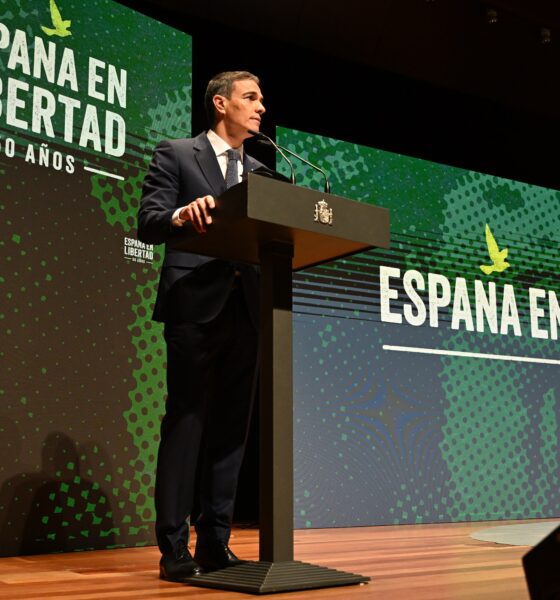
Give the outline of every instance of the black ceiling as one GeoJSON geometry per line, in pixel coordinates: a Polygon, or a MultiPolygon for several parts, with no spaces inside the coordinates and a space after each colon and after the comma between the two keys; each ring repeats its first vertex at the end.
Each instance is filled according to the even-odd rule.
{"type": "Polygon", "coordinates": [[[560,63],[560,2],[544,0],[497,0],[487,3],[471,0],[349,0],[335,2],[312,0],[285,0],[270,2],[263,0],[214,0],[210,2],[182,0],[132,0],[124,3],[152,12],[174,13],[173,24],[188,31],[189,26],[200,27],[201,22],[213,23],[270,38],[354,62],[407,76],[510,105],[559,117],[560,85],[558,74],[560,63]],[[487,23],[486,9],[490,7],[496,10],[497,23],[487,23]],[[552,40],[547,44],[541,42],[541,27],[549,28],[552,40]]]}
{"type": "Polygon", "coordinates": [[[265,83],[263,88],[269,109],[265,126],[272,135],[275,124],[284,125],[363,144],[560,189],[560,171],[556,165],[556,141],[560,136],[560,2],[540,0],[496,0],[488,4],[477,0],[347,0],[340,2],[309,0],[256,1],[120,0],[120,2],[193,35],[193,132],[205,127],[200,101],[207,79],[220,70],[243,67],[260,74],[265,83]],[[542,27],[550,32],[550,43],[541,42],[542,27]],[[494,9],[497,22],[488,23],[487,9],[494,9]]]}

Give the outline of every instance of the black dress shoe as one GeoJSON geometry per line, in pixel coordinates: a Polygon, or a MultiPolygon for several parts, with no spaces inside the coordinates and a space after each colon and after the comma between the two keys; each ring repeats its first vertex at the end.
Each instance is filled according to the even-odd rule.
{"type": "Polygon", "coordinates": [[[197,544],[195,554],[195,561],[206,571],[213,571],[237,565],[246,562],[236,557],[226,543],[215,542],[215,543],[200,545],[197,544]]]}
{"type": "Polygon", "coordinates": [[[182,582],[191,577],[201,574],[202,570],[200,566],[192,557],[186,545],[182,545],[178,550],[168,553],[162,555],[160,562],[160,578],[169,581],[178,582],[182,582]]]}

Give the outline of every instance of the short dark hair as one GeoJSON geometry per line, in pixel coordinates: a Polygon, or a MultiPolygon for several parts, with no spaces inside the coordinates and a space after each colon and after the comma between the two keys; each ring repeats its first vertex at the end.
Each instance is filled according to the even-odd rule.
{"type": "Polygon", "coordinates": [[[214,95],[220,95],[230,99],[234,82],[249,79],[254,81],[260,86],[260,81],[257,76],[247,71],[228,71],[217,74],[208,83],[205,95],[204,102],[207,119],[212,128],[216,123],[216,115],[213,101],[214,95]]]}

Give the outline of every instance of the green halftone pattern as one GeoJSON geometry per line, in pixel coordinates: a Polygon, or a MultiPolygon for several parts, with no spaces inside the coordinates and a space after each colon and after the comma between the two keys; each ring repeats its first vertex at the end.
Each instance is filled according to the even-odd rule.
{"type": "MultiPolygon", "coordinates": [[[[560,192],[472,172],[466,172],[457,182],[456,186],[444,196],[445,204],[442,222],[440,226],[441,238],[439,249],[432,253],[433,266],[446,265],[449,275],[496,282],[497,287],[509,283],[517,287],[539,287],[560,291],[557,272],[558,264],[558,223],[560,219],[560,192]],[[511,266],[501,273],[496,273],[486,276],[480,270],[478,265],[490,263],[484,232],[488,222],[500,249],[508,249],[507,259],[511,266]]],[[[520,312],[527,312],[528,304],[522,301],[519,305],[520,312]]],[[[536,341],[545,350],[549,346],[536,341]]],[[[524,301],[526,294],[518,299],[524,301]]]]}
{"type": "MultiPolygon", "coordinates": [[[[152,521],[155,517],[153,502],[153,493],[155,481],[155,467],[159,437],[159,424],[164,409],[165,381],[165,349],[162,338],[162,326],[150,320],[153,299],[157,290],[157,279],[153,278],[147,282],[136,286],[135,295],[137,302],[131,307],[136,318],[130,329],[136,353],[135,363],[138,365],[134,370],[135,389],[130,392],[131,408],[123,414],[127,424],[127,429],[131,436],[137,449],[137,456],[132,464],[138,486],[136,491],[131,494],[131,498],[135,504],[137,512],[145,521],[152,521]]],[[[161,254],[158,263],[161,264],[161,254]]],[[[144,274],[149,270],[145,269],[144,274]]]]}
{"type": "Polygon", "coordinates": [[[548,476],[546,471],[541,471],[538,480],[538,489],[542,491],[542,495],[546,497],[557,493],[560,482],[559,480],[560,466],[557,454],[557,450],[559,435],[559,425],[556,417],[555,408],[558,402],[554,389],[549,389],[543,396],[544,401],[540,411],[540,422],[539,426],[541,437],[541,442],[540,451],[542,464],[546,466],[549,471],[557,476],[552,478],[548,476]]]}
{"type": "MultiPolygon", "coordinates": [[[[545,516],[531,509],[530,479],[528,469],[532,458],[528,431],[529,419],[519,381],[530,375],[529,369],[512,362],[482,361],[474,358],[444,357],[441,375],[445,399],[443,434],[441,452],[451,474],[447,482],[449,516],[456,521],[507,518],[517,519],[545,516]]],[[[472,344],[467,335],[455,335],[451,347],[469,352],[472,344]]]]}
{"type": "MultiPolygon", "coordinates": [[[[65,551],[87,548],[93,537],[108,540],[121,534],[121,528],[113,525],[113,512],[110,501],[97,481],[91,481],[88,477],[93,471],[82,476],[78,473],[78,463],[69,461],[53,474],[58,480],[49,484],[40,492],[46,496],[41,503],[42,507],[50,508],[40,517],[42,528],[51,532],[35,539],[35,543],[47,545],[51,542],[56,544],[57,538],[63,538],[65,551]]],[[[107,471],[104,480],[111,483],[111,474],[107,471]]],[[[110,500],[120,496],[120,491],[115,491],[110,500]]],[[[92,447],[93,455],[97,454],[98,448],[92,447]]],[[[86,459],[84,454],[81,459],[86,459]]]]}
{"type": "MultiPolygon", "coordinates": [[[[127,494],[139,518],[146,523],[152,521],[155,515],[153,506],[154,470],[159,438],[159,426],[165,391],[165,350],[161,332],[161,325],[151,321],[151,313],[157,289],[158,275],[163,256],[162,249],[154,248],[154,256],[152,264],[142,267],[140,275],[131,270],[129,284],[131,291],[127,292],[132,313],[132,323],[128,326],[134,353],[129,359],[134,385],[129,394],[130,408],[123,413],[127,430],[136,449],[130,465],[134,472],[134,480],[125,482],[125,489],[120,492],[127,494]]],[[[116,182],[97,176],[91,178],[92,196],[98,200],[109,225],[117,227],[128,235],[134,236],[137,211],[145,169],[137,169],[123,182],[116,182]]]]}
{"type": "MultiPolygon", "coordinates": [[[[153,148],[161,139],[174,139],[182,137],[191,137],[190,119],[192,111],[192,75],[189,71],[181,74],[181,81],[187,82],[182,87],[166,94],[165,100],[155,107],[148,110],[148,120],[150,124],[147,129],[148,138],[145,148],[144,159],[147,165],[151,158],[153,148]]],[[[192,61],[192,51],[190,46],[184,56],[189,63],[192,61]]]]}
{"type": "MultiPolygon", "coordinates": [[[[157,290],[158,275],[163,257],[162,248],[155,248],[152,266],[142,269],[144,282],[136,282],[136,273],[131,274],[135,291],[131,299],[134,322],[129,326],[135,351],[134,369],[133,373],[135,388],[128,394],[132,405],[124,414],[129,432],[137,449],[137,456],[132,463],[135,474],[135,490],[130,492],[130,498],[136,507],[137,514],[144,522],[150,522],[155,518],[153,494],[160,419],[163,412],[165,388],[165,347],[163,342],[161,325],[151,321],[151,313],[157,290]]],[[[120,225],[127,234],[135,233],[137,212],[143,179],[155,144],[162,139],[190,136],[190,118],[192,105],[191,92],[192,77],[190,69],[185,68],[178,76],[175,64],[165,80],[163,99],[154,107],[140,115],[142,127],[138,134],[145,139],[141,162],[136,160],[132,169],[125,167],[125,181],[114,183],[96,176],[92,177],[92,196],[98,199],[110,225],[120,225]]],[[[190,38],[182,36],[174,41],[176,50],[180,53],[183,65],[191,65],[192,50],[190,38]]],[[[163,78],[157,66],[158,76],[163,78]]]]}
{"type": "MultiPolygon", "coordinates": [[[[4,85],[1,100],[4,106],[8,76],[50,89],[54,95],[64,93],[96,106],[100,115],[109,108],[125,117],[127,128],[127,154],[117,159],[77,146],[79,118],[74,126],[74,145],[63,142],[63,111],[58,109],[53,119],[56,140],[46,139],[44,134],[5,129],[5,110],[0,125],[2,197],[0,201],[2,260],[0,326],[5,345],[0,354],[7,377],[2,383],[2,450],[14,454],[11,464],[0,465],[0,536],[3,540],[2,555],[105,548],[153,543],[153,482],[160,421],[164,403],[165,359],[160,326],[150,320],[163,251],[155,247],[152,265],[127,262],[123,255],[123,238],[136,236],[136,219],[142,183],[152,148],[160,138],[190,136],[192,43],[188,36],[109,0],[56,0],[64,19],[72,19],[72,36],[46,38],[39,26],[49,23],[49,0],[0,0],[0,19],[10,30],[25,29],[32,58],[34,35],[54,44],[58,60],[66,47],[74,51],[80,91],[75,93],[7,68],[7,50],[0,51],[0,77],[4,85]],[[90,56],[128,71],[127,109],[87,97],[87,61],[90,56]],[[45,140],[52,149],[76,156],[76,171],[73,175],[22,161],[28,142],[38,147],[45,140]],[[83,172],[81,160],[125,178],[121,181],[83,172]],[[4,157],[5,138],[15,139],[15,158],[4,157]]],[[[30,121],[30,95],[26,106],[17,115],[30,121]]]]}
{"type": "MultiPolygon", "coordinates": [[[[130,494],[131,501],[135,504],[138,515],[147,522],[154,519],[153,493],[155,482],[155,465],[159,440],[159,425],[164,408],[166,355],[161,325],[151,321],[153,302],[157,294],[158,276],[163,258],[163,247],[154,249],[154,260],[151,266],[143,269],[142,282],[136,282],[137,278],[135,273],[130,274],[136,285],[131,306],[135,319],[129,328],[135,351],[135,367],[133,374],[136,388],[129,393],[131,407],[124,414],[129,432],[138,451],[138,455],[131,465],[135,471],[136,491],[130,494]]],[[[148,111],[150,121],[146,129],[148,137],[143,168],[138,169],[123,182],[114,183],[98,176],[92,177],[92,196],[99,200],[110,225],[120,225],[126,233],[135,232],[136,219],[143,180],[153,148],[159,140],[191,135],[187,118],[191,112],[191,76],[188,72],[188,83],[179,90],[166,94],[165,100],[158,106],[148,111]]],[[[190,53],[185,57],[190,64],[190,53]]]]}
{"type": "Polygon", "coordinates": [[[118,226],[127,234],[131,234],[135,230],[138,207],[145,167],[141,162],[135,161],[134,166],[125,165],[121,172],[124,180],[117,181],[110,179],[105,176],[95,175],[91,177],[92,188],[91,195],[99,201],[108,224],[112,226],[118,226]]]}
{"type": "MultiPolygon", "coordinates": [[[[443,196],[466,171],[447,167],[408,157],[308,133],[278,128],[276,137],[285,143],[288,148],[328,169],[333,193],[364,202],[393,209],[391,213],[391,227],[400,234],[420,232],[427,235],[418,235],[424,241],[430,241],[427,234],[441,221],[445,203],[443,196]],[[413,210],[415,219],[409,218],[413,210]]],[[[316,189],[323,189],[323,180],[320,174],[295,160],[297,183],[316,189]]],[[[279,159],[277,169],[286,174],[286,168],[279,159]]]]}
{"type": "MultiPolygon", "coordinates": [[[[552,190],[433,163],[302,132],[278,128],[277,141],[330,171],[333,193],[391,209],[391,249],[370,251],[295,275],[296,347],[296,417],[296,526],[305,527],[381,523],[404,523],[555,516],[558,511],[558,446],[550,445],[558,426],[558,367],[505,361],[392,353],[382,350],[383,343],[492,354],[558,358],[557,341],[531,338],[528,289],[533,286],[560,293],[558,250],[560,223],[560,193],[552,190]],[[514,286],[523,336],[505,335],[451,329],[451,311],[440,310],[440,328],[386,324],[379,319],[379,265],[419,270],[427,280],[428,273],[443,274],[453,285],[457,276],[469,281],[469,298],[474,317],[474,279],[497,284],[499,308],[503,284],[514,286]],[[487,222],[500,248],[508,248],[511,268],[485,276],[479,266],[490,262],[485,236],[487,222]],[[317,476],[321,473],[339,493],[329,497],[317,476]]],[[[298,183],[320,190],[324,182],[314,170],[295,162],[298,183]]],[[[277,169],[286,169],[279,159],[277,169]]]]}
{"type": "MultiPolygon", "coordinates": [[[[539,376],[535,369],[519,363],[447,357],[442,359],[441,377],[447,403],[442,452],[451,472],[449,505],[453,519],[462,520],[468,515],[475,520],[498,518],[537,518],[546,516],[543,511],[545,491],[559,484],[558,470],[552,469],[543,461],[541,440],[530,440],[530,413],[540,406],[541,415],[546,405],[546,393],[531,380],[539,376]],[[530,480],[536,480],[533,488],[530,480]]],[[[441,248],[433,254],[434,264],[453,256],[451,275],[496,282],[497,287],[509,283],[519,290],[533,286],[560,291],[558,282],[557,227],[560,220],[559,194],[554,191],[481,174],[469,172],[458,181],[458,185],[446,195],[441,248]],[[490,224],[500,248],[508,248],[508,260],[511,266],[502,273],[486,276],[477,270],[476,264],[488,263],[488,252],[483,234],[486,222],[490,224]]],[[[474,351],[507,355],[555,357],[555,344],[530,337],[528,294],[517,294],[517,303],[525,336],[521,337],[481,334],[459,331],[442,343],[447,350],[474,351]]],[[[557,429],[556,414],[549,410],[547,427],[557,429]]],[[[474,291],[470,296],[471,306],[475,306],[474,291]]]]}
{"type": "Polygon", "coordinates": [[[36,29],[35,25],[40,16],[43,16],[42,7],[36,2],[32,2],[28,0],[2,0],[0,3],[3,12],[0,15],[1,22],[7,22],[16,21],[19,28],[23,30],[30,36],[36,34],[36,29]]]}
{"type": "MultiPolygon", "coordinates": [[[[132,463],[139,489],[129,495],[139,515],[146,522],[154,519],[153,493],[155,482],[155,464],[159,439],[159,426],[164,407],[166,355],[161,325],[151,321],[153,302],[157,294],[158,276],[163,258],[163,247],[154,249],[154,260],[151,266],[143,269],[143,283],[136,283],[131,307],[136,319],[129,328],[134,346],[137,366],[134,370],[135,389],[130,392],[131,408],[124,413],[128,430],[139,453],[132,463]]],[[[150,122],[146,129],[148,137],[143,168],[138,169],[123,182],[113,183],[97,176],[92,177],[92,196],[99,200],[110,225],[120,225],[126,233],[135,232],[136,219],[143,180],[153,148],[159,140],[191,135],[187,117],[191,112],[191,76],[188,72],[188,85],[167,95],[160,105],[148,111],[150,122]]],[[[131,273],[132,280],[136,280],[136,273],[131,273]]],[[[190,53],[185,57],[190,64],[190,53]]]]}

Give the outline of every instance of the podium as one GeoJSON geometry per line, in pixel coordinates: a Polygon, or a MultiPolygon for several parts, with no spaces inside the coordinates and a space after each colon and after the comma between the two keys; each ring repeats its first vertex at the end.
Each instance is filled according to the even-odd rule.
{"type": "Polygon", "coordinates": [[[245,180],[225,192],[216,202],[212,215],[213,222],[202,236],[191,230],[177,235],[170,243],[174,249],[235,261],[260,265],[260,322],[259,326],[260,368],[260,494],[259,561],[248,561],[238,565],[190,578],[187,582],[192,585],[259,594],[365,583],[368,577],[296,561],[293,557],[293,465],[292,336],[292,272],[375,247],[389,248],[389,210],[300,187],[260,175],[249,174],[245,180]]]}

